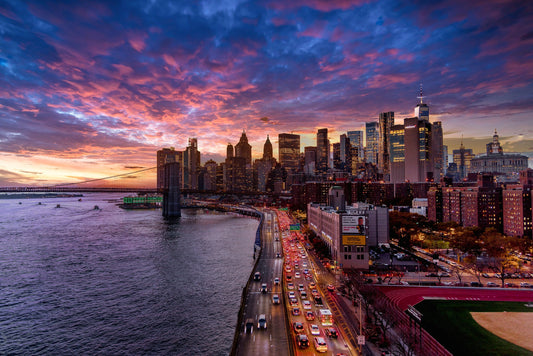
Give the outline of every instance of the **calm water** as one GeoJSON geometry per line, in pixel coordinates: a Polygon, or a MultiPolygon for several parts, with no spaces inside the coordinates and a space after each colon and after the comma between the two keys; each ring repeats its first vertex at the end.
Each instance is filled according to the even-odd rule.
{"type": "Polygon", "coordinates": [[[16,200],[0,200],[0,354],[123,355],[155,354],[190,355],[227,355],[231,349],[242,289],[253,267],[252,256],[257,220],[231,215],[185,211],[178,223],[168,223],[161,216],[161,210],[125,211],[115,205],[122,195],[91,194],[83,197],[80,203],[77,198],[63,198],[16,200]],[[96,204],[102,210],[92,210],[96,204]]]}

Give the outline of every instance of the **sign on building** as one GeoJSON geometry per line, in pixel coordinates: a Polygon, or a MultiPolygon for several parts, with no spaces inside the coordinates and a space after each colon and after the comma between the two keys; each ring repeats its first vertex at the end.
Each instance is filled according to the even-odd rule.
{"type": "Polygon", "coordinates": [[[342,238],[342,244],[345,245],[365,246],[366,244],[366,236],[364,235],[343,235],[342,238]]]}
{"type": "Polygon", "coordinates": [[[365,234],[365,222],[366,216],[350,215],[342,215],[342,234],[365,234]]]}
{"type": "Polygon", "coordinates": [[[300,231],[300,224],[290,224],[290,231],[300,231]]]}

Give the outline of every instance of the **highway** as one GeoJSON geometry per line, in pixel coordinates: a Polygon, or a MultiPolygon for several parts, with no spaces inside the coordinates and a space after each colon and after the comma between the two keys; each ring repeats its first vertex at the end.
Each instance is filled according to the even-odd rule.
{"type": "Polygon", "coordinates": [[[254,271],[261,274],[260,280],[251,282],[245,306],[243,321],[246,325],[246,320],[252,319],[254,324],[251,332],[245,332],[245,325],[240,325],[240,331],[236,355],[274,355],[278,356],[289,355],[289,347],[287,336],[284,302],[281,286],[274,283],[275,278],[279,278],[281,283],[283,263],[281,242],[276,215],[269,211],[264,211],[264,221],[262,233],[262,246],[261,256],[254,271]],[[265,314],[267,322],[266,329],[258,329],[258,319],[260,314],[265,314]],[[280,304],[273,304],[273,294],[279,295],[280,304]],[[263,283],[268,284],[266,293],[260,290],[263,283]]]}
{"type": "Polygon", "coordinates": [[[323,271],[310,258],[304,246],[304,242],[299,240],[297,233],[289,231],[290,219],[282,213],[280,217],[280,227],[282,231],[282,237],[284,253],[284,297],[287,303],[290,329],[289,333],[293,343],[295,355],[316,355],[323,351],[328,355],[357,355],[356,351],[351,348],[346,341],[345,333],[339,326],[338,322],[343,322],[339,316],[337,308],[333,305],[328,305],[329,293],[323,283],[323,276],[328,273],[323,271]],[[334,308],[338,313],[333,313],[332,323],[328,323],[328,318],[321,315],[323,310],[330,310],[334,308]],[[325,343],[326,350],[319,350],[315,342],[315,338],[321,338],[325,343]],[[305,335],[308,340],[308,345],[298,342],[299,335],[305,335]],[[336,335],[332,336],[328,335],[327,330],[332,328],[336,335]],[[295,323],[300,323],[302,327],[301,329],[295,328],[295,323]]]}

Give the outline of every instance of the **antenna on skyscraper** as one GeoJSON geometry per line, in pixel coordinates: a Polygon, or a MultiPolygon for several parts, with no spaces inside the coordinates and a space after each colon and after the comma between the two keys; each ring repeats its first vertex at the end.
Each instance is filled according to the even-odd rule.
{"type": "Polygon", "coordinates": [[[421,82],[420,85],[419,95],[420,96],[416,97],[420,99],[420,104],[424,103],[423,102],[424,95],[423,94],[423,86],[421,82]]]}

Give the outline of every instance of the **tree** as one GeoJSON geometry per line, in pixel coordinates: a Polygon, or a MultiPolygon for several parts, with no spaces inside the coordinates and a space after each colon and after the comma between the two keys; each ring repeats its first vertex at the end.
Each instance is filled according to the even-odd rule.
{"type": "Polygon", "coordinates": [[[489,266],[494,272],[498,273],[502,283],[503,288],[505,285],[505,279],[507,278],[507,274],[513,270],[517,271],[521,266],[517,258],[512,253],[519,247],[520,243],[517,238],[505,236],[492,228],[490,228],[485,230],[481,237],[483,241],[483,245],[489,257],[489,266]]]}

